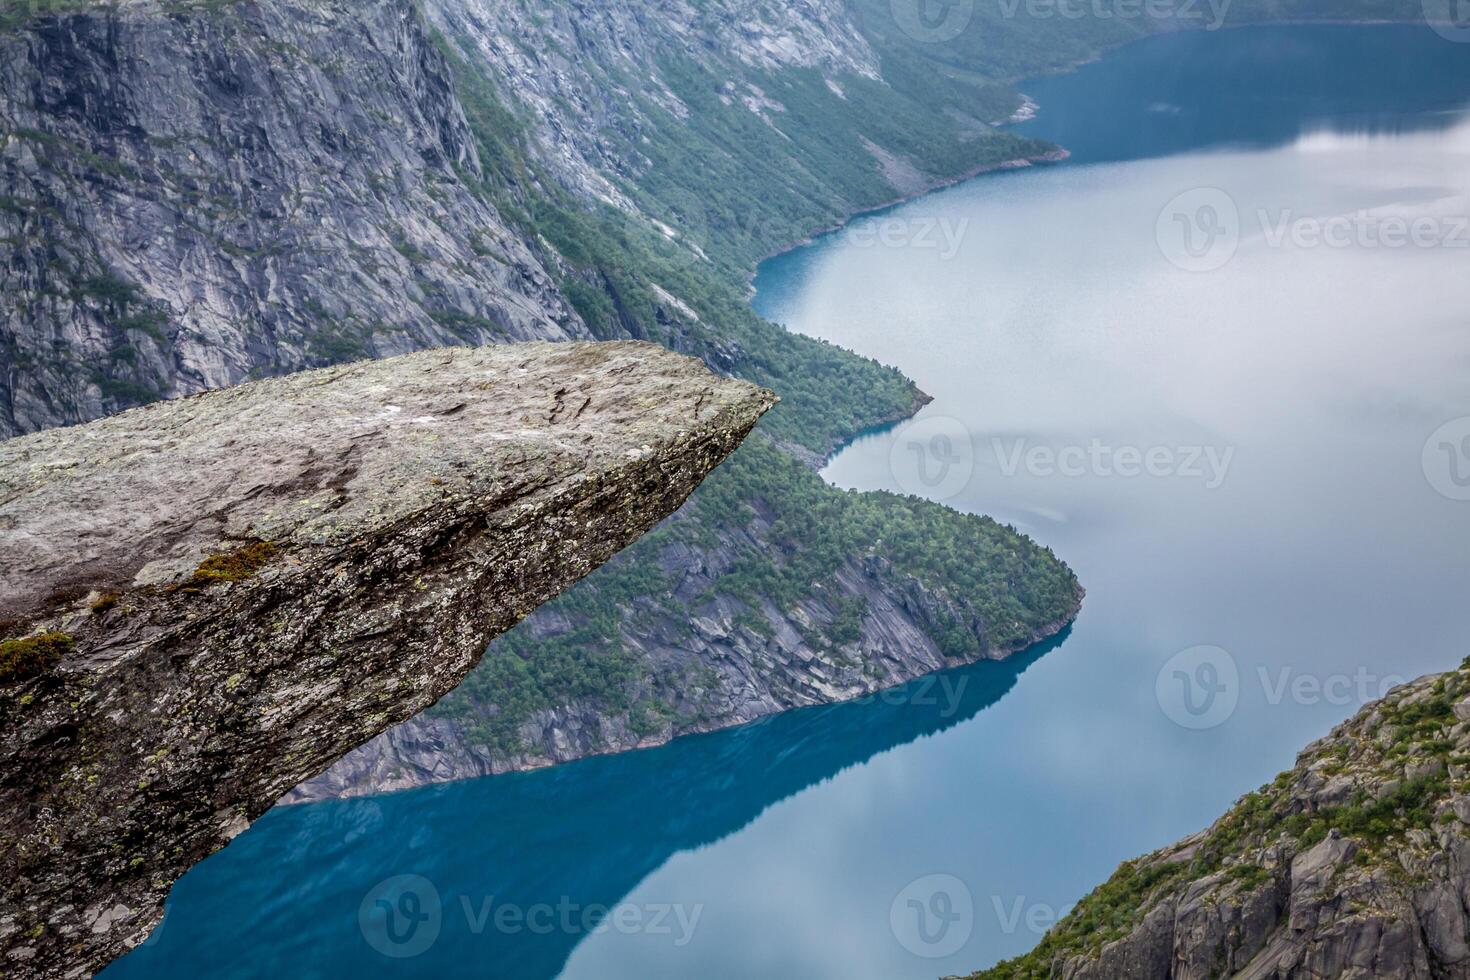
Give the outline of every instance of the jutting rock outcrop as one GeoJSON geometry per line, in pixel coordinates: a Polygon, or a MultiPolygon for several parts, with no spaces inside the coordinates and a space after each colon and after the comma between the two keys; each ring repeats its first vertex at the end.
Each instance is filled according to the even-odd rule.
{"type": "Polygon", "coordinates": [[[974,978],[1064,978],[1068,980],[1151,980],[1371,978],[1454,980],[1470,977],[1470,663],[1469,659],[1458,670],[1402,685],[1302,752],[1294,768],[1240,801],[1212,827],[1163,850],[1127,863],[1051,931],[1034,952],[978,974],[974,978]]]}
{"type": "Polygon", "coordinates": [[[0,945],[7,975],[53,977],[89,974],[146,937],[174,879],[236,835],[288,790],[347,751],[438,700],[478,661],[487,643],[669,514],[742,439],[774,400],[768,391],[711,375],[699,362],[639,342],[444,349],[325,369],[151,405],[97,422],[0,443],[0,795],[0,945]]]}

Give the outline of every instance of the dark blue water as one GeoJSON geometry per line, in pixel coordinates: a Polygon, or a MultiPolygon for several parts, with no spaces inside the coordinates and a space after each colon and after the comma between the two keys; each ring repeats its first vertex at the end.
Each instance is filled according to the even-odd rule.
{"type": "Polygon", "coordinates": [[[862,703],[799,712],[647,752],[391,796],[276,810],[179,882],[156,937],[108,971],[109,978],[227,976],[931,977],[977,968],[1032,947],[1052,918],[1125,859],[1193,831],[1392,681],[1461,660],[1470,506],[1438,454],[1470,411],[1470,252],[1452,244],[1457,218],[1470,212],[1470,51],[1424,29],[1286,28],[1168,37],[1134,45],[1076,73],[1025,84],[1043,110],[1025,129],[1073,148],[1072,164],[980,179],[871,218],[762,267],[757,305],[766,315],[898,365],[937,398],[913,425],[863,438],[832,461],[826,476],[843,486],[908,490],[1011,522],[1052,546],[1077,569],[1090,594],[1075,629],[1044,651],[942,675],[862,703]],[[1409,247],[1312,245],[1267,234],[1280,223],[1325,222],[1360,213],[1379,232],[1395,219],[1430,221],[1440,238],[1409,247]],[[1176,217],[1211,247],[1179,251],[1176,217]],[[1229,232],[1223,263],[1213,229],[1229,232]]]}
{"type": "Polygon", "coordinates": [[[1060,143],[1071,151],[1074,162],[1124,161],[1221,146],[1268,147],[1290,142],[1320,126],[1397,133],[1448,126],[1464,109],[1470,69],[1464,45],[1449,43],[1423,26],[1329,26],[1253,29],[1225,33],[1195,32],[1133,45],[1123,54],[1084,66],[1074,73],[1030,80],[1021,88],[1043,108],[1035,120],[1013,127],[1019,132],[1060,143]]]}

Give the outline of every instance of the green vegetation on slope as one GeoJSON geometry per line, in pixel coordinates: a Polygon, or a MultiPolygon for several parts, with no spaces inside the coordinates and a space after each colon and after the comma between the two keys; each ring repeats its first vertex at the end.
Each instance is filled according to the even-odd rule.
{"type": "MultiPolygon", "coordinates": [[[[762,437],[754,437],[702,484],[686,517],[650,533],[582,585],[547,604],[546,610],[575,625],[554,637],[535,637],[522,628],[496,642],[482,666],[432,711],[461,721],[477,740],[504,752],[517,748],[515,730],[531,713],[591,697],[611,710],[673,717],[673,709],[655,693],[671,684],[625,648],[617,633],[623,625],[637,632],[661,614],[694,615],[671,595],[672,584],[659,569],[656,556],[672,542],[715,548],[720,534],[746,526],[758,511],[769,525],[766,549],[744,551],[695,604],[701,606],[720,596],[746,609],[740,623],[758,635],[771,628],[759,611],[766,600],[784,611],[807,599],[836,596],[834,577],[842,566],[872,557],[888,563],[892,578],[915,580],[945,600],[946,607],[932,626],[939,647],[954,660],[971,660],[996,650],[1013,650],[1075,608],[1078,581],[1053,553],[990,519],[964,516],[925,500],[888,494],[838,491],[762,437]],[[985,647],[967,622],[986,623],[985,647]]],[[[849,603],[816,643],[838,646],[854,641],[861,608],[849,603]]],[[[685,727],[700,720],[691,716],[675,719],[685,727]]]]}
{"type": "Polygon", "coordinates": [[[570,195],[536,165],[525,148],[523,124],[505,107],[492,87],[454,47],[441,39],[439,44],[454,68],[456,87],[476,135],[486,173],[480,189],[530,241],[544,241],[556,252],[548,267],[565,269],[560,285],[589,326],[601,336],[619,336],[619,330],[707,360],[713,368],[774,389],[783,400],[762,422],[762,431],[823,454],[870,426],[908,417],[923,397],[898,371],[825,342],[795,335],[753,314],[740,281],[705,262],[692,261],[689,249],[609,206],[592,207],[570,195]],[[660,288],[694,310],[700,319],[670,321],[660,288]]]}
{"type": "MultiPolygon", "coordinates": [[[[643,180],[625,189],[650,211],[677,220],[675,239],[611,207],[590,205],[561,189],[525,148],[523,125],[456,45],[440,39],[486,167],[479,188],[529,241],[546,243],[548,268],[561,269],[561,287],[596,334],[627,333],[705,358],[714,368],[770,387],[783,398],[750,440],[698,490],[684,516],[649,534],[603,569],[545,608],[567,627],[554,635],[535,635],[525,626],[499,639],[476,671],[432,711],[457,720],[472,741],[504,756],[521,750],[518,728],[536,712],[590,702],[607,715],[626,714],[634,731],[698,726],[703,712],[689,692],[710,687],[705,677],[686,677],[689,665],[652,665],[624,638],[670,621],[684,624],[717,595],[743,607],[742,624],[759,637],[772,629],[760,610],[767,602],[784,612],[807,600],[824,600],[837,613],[806,640],[827,650],[858,639],[863,606],[834,587],[839,567],[871,555],[889,563],[891,581],[915,580],[944,601],[930,625],[936,644],[957,661],[1016,646],[1075,611],[1079,586],[1057,557],[995,522],[893,494],[854,494],[833,488],[772,440],[825,454],[866,428],[907,417],[923,397],[900,373],[827,343],[795,335],[754,315],[741,284],[761,253],[855,207],[892,194],[854,134],[860,117],[823,121],[820,104],[834,99],[819,77],[794,73],[767,80],[795,116],[796,150],[770,143],[779,137],[744,107],[731,110],[714,97],[715,81],[691,62],[668,66],[694,112],[686,127],[667,117],[639,148],[655,163],[643,180]],[[661,551],[674,542],[704,549],[727,548],[735,557],[710,594],[681,603],[658,563],[661,551]],[[705,201],[695,224],[669,202],[705,201]],[[753,544],[749,529],[759,514],[769,526],[753,544]],[[670,310],[669,294],[695,315],[670,310]],[[692,251],[685,239],[701,243],[707,259],[692,251]],[[784,153],[792,166],[771,167],[784,153]]],[[[937,169],[1013,158],[1021,142],[1008,137],[965,148],[933,126],[910,133],[914,151],[930,145],[937,169]]],[[[888,102],[874,83],[875,96],[858,109],[927,119],[912,106],[888,102]]]]}
{"type": "MultiPolygon", "coordinates": [[[[691,60],[670,58],[660,65],[674,92],[691,109],[688,120],[676,120],[663,108],[646,102],[644,112],[665,124],[654,128],[637,150],[651,162],[646,172],[624,189],[642,206],[692,239],[728,273],[743,279],[764,256],[845,219],[852,212],[890,202],[896,195],[864,141],[871,141],[909,162],[924,180],[933,183],[1015,159],[1039,156],[1053,147],[989,127],[978,120],[962,129],[934,101],[935,87],[916,84],[908,92],[872,79],[844,78],[842,97],[835,94],[816,70],[755,74],[760,90],[782,110],[769,112],[770,124],[739,102],[721,99],[721,79],[691,60]]],[[[969,111],[985,111],[1003,119],[1014,109],[1016,96],[1000,88],[980,86],[970,91],[969,111]]]]}
{"type": "Polygon", "coordinates": [[[1031,952],[973,975],[974,980],[1045,980],[1059,958],[1094,955],[1106,944],[1125,937],[1161,902],[1220,872],[1247,891],[1262,887],[1282,871],[1279,862],[1265,863],[1281,847],[1288,855],[1304,851],[1336,831],[1358,844],[1354,864],[1365,872],[1382,867],[1402,877],[1401,850],[1411,845],[1410,832],[1432,830],[1437,824],[1457,819],[1449,808],[1451,797],[1470,792],[1470,757],[1464,750],[1470,727],[1455,714],[1454,705],[1470,694],[1470,662],[1468,658],[1459,669],[1436,678],[1424,696],[1405,696],[1405,688],[1396,689],[1376,710],[1369,708],[1299,759],[1296,767],[1241,800],[1204,835],[1187,859],[1175,858],[1176,847],[1124,863],[1108,881],[1084,898],[1031,952]],[[1356,787],[1344,803],[1313,808],[1307,805],[1309,780],[1348,775],[1356,787]]]}

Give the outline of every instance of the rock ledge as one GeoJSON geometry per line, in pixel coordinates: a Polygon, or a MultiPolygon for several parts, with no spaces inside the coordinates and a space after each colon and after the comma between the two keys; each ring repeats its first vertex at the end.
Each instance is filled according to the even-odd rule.
{"type": "Polygon", "coordinates": [[[0,946],[10,975],[73,976],[94,971],[147,936],[176,877],[244,829],[289,789],[355,746],[441,698],[476,663],[488,642],[668,515],[744,437],[775,398],[759,388],[713,376],[700,363],[645,343],[541,344],[436,350],[315,371],[156,404],[101,421],[0,443],[0,841],[0,946]]]}

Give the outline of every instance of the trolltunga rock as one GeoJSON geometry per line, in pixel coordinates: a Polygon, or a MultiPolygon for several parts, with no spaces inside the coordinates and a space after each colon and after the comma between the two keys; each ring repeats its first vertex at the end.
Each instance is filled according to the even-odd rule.
{"type": "Polygon", "coordinates": [[[7,975],[74,976],[92,972],[147,937],[176,878],[249,825],[287,790],[386,728],[422,710],[455,686],[478,661],[488,641],[593,569],[676,508],[708,472],[737,446],[774,399],[762,389],[712,375],[698,362],[644,343],[538,344],[436,350],[308,372],[147,406],[104,420],[0,442],[0,904],[0,950],[7,975]]]}

